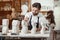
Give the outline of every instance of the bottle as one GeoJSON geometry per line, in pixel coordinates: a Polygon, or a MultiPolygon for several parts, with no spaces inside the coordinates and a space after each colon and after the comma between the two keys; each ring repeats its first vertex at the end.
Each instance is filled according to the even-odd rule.
{"type": "Polygon", "coordinates": [[[8,32],[9,20],[10,19],[2,19],[2,34],[7,34],[8,32]]]}
{"type": "Polygon", "coordinates": [[[43,23],[41,21],[42,28],[40,32],[42,34],[44,34],[45,30],[45,27],[43,23]]]}
{"type": "Polygon", "coordinates": [[[23,20],[22,21],[21,25],[22,23],[22,27],[21,34],[25,34],[28,33],[28,23],[23,20]]]}
{"type": "Polygon", "coordinates": [[[36,34],[36,23],[32,22],[31,24],[32,24],[31,34],[36,34]]]}
{"type": "Polygon", "coordinates": [[[19,34],[19,29],[20,21],[16,20],[13,20],[12,23],[12,34],[19,34]]]}

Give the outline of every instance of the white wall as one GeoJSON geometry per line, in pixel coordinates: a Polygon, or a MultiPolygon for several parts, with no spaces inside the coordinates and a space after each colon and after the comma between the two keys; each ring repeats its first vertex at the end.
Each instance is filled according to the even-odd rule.
{"type": "Polygon", "coordinates": [[[60,6],[60,0],[56,0],[54,1],[55,5],[56,6],[60,6]]]}
{"type": "Polygon", "coordinates": [[[54,12],[55,19],[56,25],[55,29],[58,30],[60,30],[60,7],[55,7],[54,12]]]}
{"type": "Polygon", "coordinates": [[[54,2],[54,0],[32,0],[31,3],[32,5],[34,2],[38,2],[42,4],[41,5],[51,6],[55,5],[53,4],[54,2]]]}
{"type": "MultiPolygon", "coordinates": [[[[45,11],[46,11],[48,6],[49,9],[47,10],[51,9],[49,10],[53,10],[54,4],[54,0],[32,0],[31,3],[32,4],[36,2],[42,3],[40,4],[43,6],[41,7],[46,6],[45,11]]],[[[43,7],[42,9],[44,10],[43,7]]]]}

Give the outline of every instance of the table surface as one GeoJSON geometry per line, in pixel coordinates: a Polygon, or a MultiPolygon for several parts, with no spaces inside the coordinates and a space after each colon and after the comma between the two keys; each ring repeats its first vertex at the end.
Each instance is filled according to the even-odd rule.
{"type": "Polygon", "coordinates": [[[43,37],[47,38],[50,37],[50,33],[48,31],[43,34],[38,33],[34,34],[29,33],[25,34],[13,35],[10,34],[12,33],[7,33],[7,35],[2,35],[1,31],[0,34],[0,36],[3,37],[22,37],[27,38],[25,37],[30,38],[36,38],[43,37]]]}

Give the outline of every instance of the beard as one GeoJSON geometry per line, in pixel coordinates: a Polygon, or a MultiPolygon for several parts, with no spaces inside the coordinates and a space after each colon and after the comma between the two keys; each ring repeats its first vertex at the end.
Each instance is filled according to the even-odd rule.
{"type": "Polygon", "coordinates": [[[34,16],[38,15],[38,13],[33,13],[34,16]]]}

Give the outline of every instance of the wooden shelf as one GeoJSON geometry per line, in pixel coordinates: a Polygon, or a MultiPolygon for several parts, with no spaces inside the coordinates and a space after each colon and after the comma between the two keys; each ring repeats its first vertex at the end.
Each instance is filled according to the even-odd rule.
{"type": "Polygon", "coordinates": [[[40,11],[40,14],[41,12],[44,16],[47,12],[48,11],[40,11]]]}
{"type": "Polygon", "coordinates": [[[3,3],[4,6],[6,3],[10,3],[12,6],[12,1],[0,1],[0,5],[1,7],[3,3]]]}
{"type": "MultiPolygon", "coordinates": [[[[13,0],[11,1],[0,1],[0,26],[2,23],[2,19],[5,18],[11,19],[9,18],[11,15],[12,11],[10,10],[6,10],[5,12],[4,7],[6,4],[10,4],[11,6],[11,8],[15,8],[17,12],[21,12],[19,13],[23,12],[21,10],[21,5],[24,5],[22,4],[27,2],[28,4],[27,3],[28,7],[28,8],[30,12],[30,0],[13,0]],[[1,10],[1,6],[3,9],[4,10],[1,10]]],[[[12,20],[13,19],[9,20],[10,24],[9,28],[12,28],[10,27],[11,25],[12,20]]],[[[19,15],[22,17],[24,16],[19,15]]]]}

